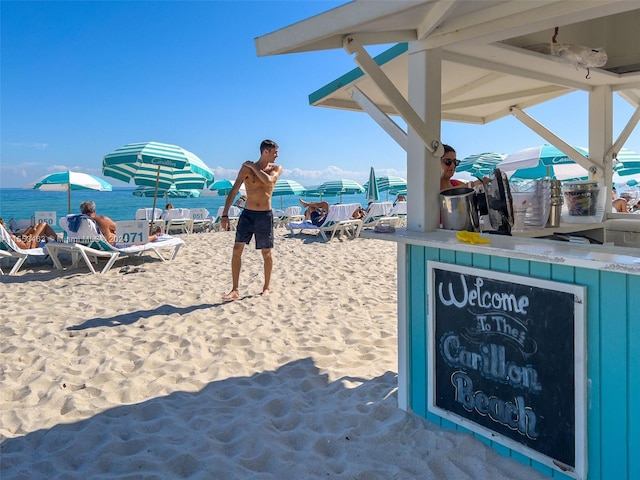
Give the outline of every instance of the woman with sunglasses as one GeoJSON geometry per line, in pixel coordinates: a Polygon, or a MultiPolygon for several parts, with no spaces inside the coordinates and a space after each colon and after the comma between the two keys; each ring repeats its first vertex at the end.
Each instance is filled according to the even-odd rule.
{"type": "Polygon", "coordinates": [[[449,145],[443,143],[444,153],[441,159],[441,182],[440,189],[441,191],[453,188],[462,187],[473,187],[482,183],[479,179],[469,183],[459,180],[457,180],[452,178],[455,173],[456,167],[461,163],[456,157],[456,151],[449,145]]]}
{"type": "Polygon", "coordinates": [[[456,152],[454,148],[447,144],[443,144],[444,154],[441,158],[441,182],[440,189],[441,191],[458,187],[467,187],[466,183],[452,178],[455,173],[456,167],[461,163],[456,157],[456,152]]]}

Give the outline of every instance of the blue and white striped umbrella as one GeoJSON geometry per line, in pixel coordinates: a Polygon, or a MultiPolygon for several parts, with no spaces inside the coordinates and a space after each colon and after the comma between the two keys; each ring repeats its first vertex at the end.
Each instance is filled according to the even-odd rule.
{"type": "Polygon", "coordinates": [[[456,173],[461,172],[469,172],[473,177],[482,178],[486,176],[490,176],[498,164],[508,156],[504,154],[489,152],[478,154],[473,154],[462,159],[460,165],[456,169],[456,173]]]}
{"type": "MultiPolygon", "coordinates": [[[[585,169],[554,146],[547,144],[541,146],[528,148],[513,153],[503,160],[498,166],[502,171],[508,173],[510,178],[533,179],[549,177],[561,180],[585,178],[589,175],[585,169]]],[[[585,156],[588,156],[588,152],[585,148],[574,146],[575,149],[585,156]]]]}
{"type": "Polygon", "coordinates": [[[180,190],[196,189],[200,190],[214,181],[214,174],[204,162],[193,153],[178,146],[155,142],[144,142],[126,145],[105,156],[103,160],[103,174],[128,183],[132,178],[136,185],[154,187],[156,191],[154,197],[153,208],[155,208],[157,199],[157,191],[169,189],[173,185],[180,190]]]}
{"type": "Polygon", "coordinates": [[[365,191],[364,187],[356,181],[348,179],[339,179],[325,182],[318,187],[323,196],[340,195],[340,203],[342,203],[342,194],[349,194],[364,193],[365,191]]]}
{"type": "Polygon", "coordinates": [[[306,193],[306,188],[298,182],[294,180],[285,179],[279,178],[276,182],[272,195],[273,196],[280,196],[281,210],[283,207],[283,196],[290,195],[302,195],[306,193]]]}
{"type": "MultiPolygon", "coordinates": [[[[200,195],[200,191],[195,189],[181,190],[175,188],[175,184],[167,190],[158,190],[158,195],[164,196],[166,198],[198,198],[200,195]]],[[[153,197],[155,194],[155,188],[153,187],[140,186],[132,192],[134,196],[141,197],[153,197]]]]}
{"type": "Polygon", "coordinates": [[[103,174],[128,183],[133,178],[135,185],[157,187],[161,189],[168,189],[172,185],[181,190],[194,189],[202,190],[207,185],[213,182],[214,174],[206,164],[193,153],[178,146],[154,142],[146,142],[129,144],[117,149],[103,158],[103,174]]]}
{"type": "Polygon", "coordinates": [[[100,191],[112,191],[112,185],[101,178],[88,174],[80,172],[68,171],[63,171],[45,175],[32,184],[27,185],[22,188],[29,189],[36,189],[48,191],[68,191],[68,213],[71,213],[71,190],[84,190],[88,189],[100,191]]]}

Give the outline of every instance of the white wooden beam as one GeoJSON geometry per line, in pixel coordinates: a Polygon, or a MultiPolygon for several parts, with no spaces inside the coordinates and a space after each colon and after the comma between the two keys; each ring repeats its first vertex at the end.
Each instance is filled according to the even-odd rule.
{"type": "Polygon", "coordinates": [[[618,137],[614,143],[608,151],[607,151],[606,157],[617,155],[618,153],[634,130],[640,120],[640,105],[634,112],[618,137]]]}
{"type": "Polygon", "coordinates": [[[563,87],[550,85],[531,89],[512,92],[468,100],[443,104],[441,108],[445,111],[471,107],[499,102],[502,102],[524,97],[532,97],[547,94],[562,92],[567,90],[563,87]]]}
{"type": "Polygon", "coordinates": [[[359,42],[356,36],[348,35],[344,37],[343,45],[346,51],[351,54],[355,54],[354,60],[362,70],[362,71],[368,75],[399,114],[416,133],[421,139],[426,149],[438,156],[443,155],[443,149],[439,137],[428,131],[424,122],[407,101],[400,92],[359,42]]]}
{"type": "Polygon", "coordinates": [[[407,133],[399,126],[392,119],[376,106],[376,104],[357,87],[353,87],[351,90],[351,98],[375,121],[383,128],[388,135],[406,151],[407,149],[407,133]]]}
{"type": "Polygon", "coordinates": [[[591,174],[595,175],[599,170],[602,174],[602,166],[589,157],[585,156],[541,124],[517,107],[513,106],[510,110],[512,115],[548,142],[553,145],[574,161],[586,169],[591,174]]]}
{"type": "Polygon", "coordinates": [[[417,39],[420,40],[425,38],[432,32],[434,31],[453,9],[456,5],[456,0],[441,0],[435,2],[427,14],[417,27],[417,39]]]}
{"type": "MultiPolygon", "coordinates": [[[[443,51],[442,57],[444,61],[450,61],[452,62],[475,67],[489,71],[497,72],[509,75],[513,75],[536,80],[547,83],[552,83],[570,88],[589,91],[592,87],[587,86],[583,83],[552,75],[547,74],[537,69],[529,69],[505,64],[447,51],[443,51]]],[[[549,65],[558,65],[558,63],[552,60],[548,60],[549,65]]]]}

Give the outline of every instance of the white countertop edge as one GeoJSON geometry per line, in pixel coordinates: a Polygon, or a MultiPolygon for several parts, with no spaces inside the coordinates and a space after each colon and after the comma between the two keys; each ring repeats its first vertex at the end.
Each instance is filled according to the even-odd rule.
{"type": "Polygon", "coordinates": [[[490,255],[556,264],[636,275],[640,275],[640,249],[607,246],[591,244],[585,245],[545,239],[529,238],[488,234],[481,235],[490,239],[490,243],[473,245],[459,241],[456,236],[455,231],[443,230],[438,230],[431,232],[421,232],[409,231],[404,228],[398,228],[395,233],[377,233],[372,230],[362,230],[361,237],[366,238],[390,241],[400,243],[490,255]]]}

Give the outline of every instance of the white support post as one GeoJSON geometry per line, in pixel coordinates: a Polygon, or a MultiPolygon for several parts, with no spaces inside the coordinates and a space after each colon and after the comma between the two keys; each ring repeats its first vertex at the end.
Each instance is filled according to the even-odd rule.
{"type": "Polygon", "coordinates": [[[556,147],[570,158],[583,167],[589,172],[589,176],[593,177],[602,173],[602,165],[590,155],[588,158],[574,148],[534,119],[516,106],[512,106],[510,109],[511,114],[517,119],[543,138],[548,142],[556,147]]]}
{"type": "Polygon", "coordinates": [[[367,96],[357,87],[353,87],[351,90],[351,97],[373,120],[381,126],[390,137],[394,140],[406,151],[407,149],[407,133],[399,126],[387,115],[367,96]]]}
{"type": "MultiPolygon", "coordinates": [[[[441,170],[440,163],[441,153],[434,154],[428,151],[417,132],[409,125],[407,156],[407,188],[410,198],[408,203],[407,226],[408,230],[423,232],[439,229],[440,219],[439,199],[441,170]]],[[[408,96],[411,107],[421,118],[421,122],[429,132],[434,132],[439,139],[441,129],[441,56],[439,50],[424,50],[411,43],[408,57],[408,96]]]]}
{"type": "Polygon", "coordinates": [[[614,155],[618,153],[630,135],[634,130],[637,125],[640,118],[640,106],[637,108],[620,134],[618,138],[609,150],[607,151],[606,156],[607,158],[614,155]]]}
{"type": "Polygon", "coordinates": [[[440,157],[443,153],[443,149],[438,136],[435,136],[427,127],[424,122],[374,60],[366,51],[355,35],[346,35],[343,40],[343,46],[348,53],[355,54],[354,60],[358,65],[372,80],[391,104],[406,122],[410,128],[414,130],[423,143],[425,148],[431,152],[436,154],[440,157]]]}
{"type": "Polygon", "coordinates": [[[601,174],[593,179],[600,182],[601,186],[607,187],[607,193],[605,207],[605,212],[611,212],[612,201],[610,188],[612,185],[612,157],[610,153],[613,139],[613,93],[610,86],[596,86],[589,94],[589,152],[590,158],[601,162],[603,167],[601,174]]]}

